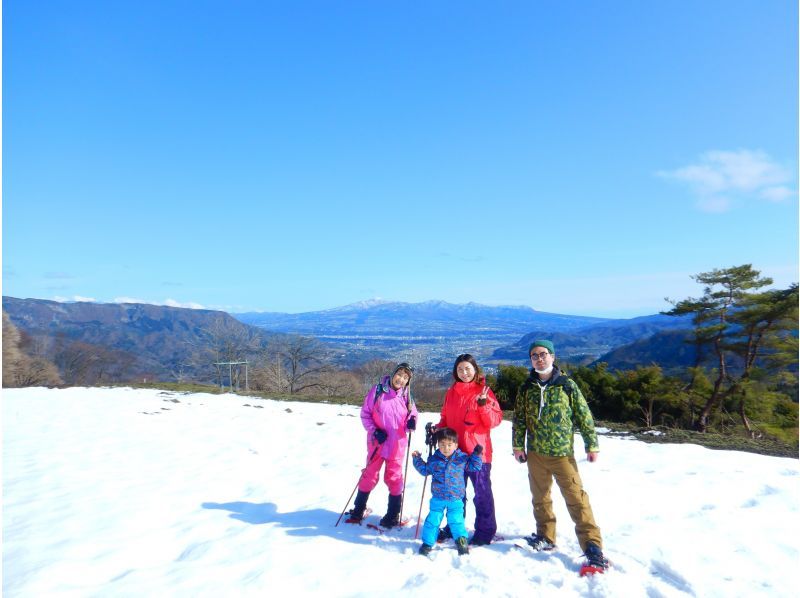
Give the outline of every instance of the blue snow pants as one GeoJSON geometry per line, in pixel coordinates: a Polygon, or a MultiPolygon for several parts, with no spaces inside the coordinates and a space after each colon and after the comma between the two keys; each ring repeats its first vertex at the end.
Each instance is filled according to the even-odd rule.
{"type": "Polygon", "coordinates": [[[468,536],[464,522],[464,505],[461,499],[457,499],[452,501],[447,501],[433,497],[430,499],[430,510],[423,525],[422,538],[423,543],[433,547],[436,544],[439,528],[446,510],[447,514],[447,523],[455,539],[468,536]]]}

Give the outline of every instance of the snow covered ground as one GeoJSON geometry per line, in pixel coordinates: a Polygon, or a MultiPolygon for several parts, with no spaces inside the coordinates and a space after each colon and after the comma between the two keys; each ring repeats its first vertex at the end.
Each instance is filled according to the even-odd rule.
{"type": "MultiPolygon", "coordinates": [[[[796,460],[682,445],[645,444],[634,440],[601,437],[601,459],[592,465],[580,456],[579,465],[613,567],[606,575],[579,578],[580,551],[560,494],[554,495],[559,523],[557,552],[537,555],[514,547],[513,542],[534,529],[525,468],[510,457],[510,422],[504,422],[493,434],[495,457],[492,471],[500,533],[505,539],[460,558],[452,545],[436,547],[430,559],[418,556],[414,532],[424,479],[410,465],[404,515],[413,515],[410,526],[381,535],[365,526],[334,525],[357,481],[364,459],[364,436],[356,407],[270,401],[230,395],[182,394],[151,390],[79,388],[59,390],[33,388],[3,390],[3,596],[81,596],[366,595],[377,592],[395,596],[462,596],[470,590],[486,596],[799,596],[800,586],[796,568],[800,560],[800,469],[796,460]]],[[[374,523],[385,510],[387,492],[382,482],[370,498],[374,523]]],[[[427,454],[422,430],[414,435],[412,446],[427,454]]],[[[421,424],[438,420],[437,414],[422,414],[421,424]]],[[[427,513],[429,483],[421,517],[427,513]]],[[[468,528],[475,518],[470,503],[468,528]]]]}

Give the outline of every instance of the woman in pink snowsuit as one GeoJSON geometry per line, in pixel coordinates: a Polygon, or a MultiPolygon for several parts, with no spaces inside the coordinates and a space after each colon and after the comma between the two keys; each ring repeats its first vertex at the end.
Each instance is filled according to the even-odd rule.
{"type": "Polygon", "coordinates": [[[406,363],[401,363],[395,369],[391,376],[385,376],[379,384],[371,388],[366,394],[361,411],[361,421],[367,433],[367,465],[358,484],[358,492],[349,521],[360,521],[363,517],[369,495],[379,481],[381,467],[385,463],[384,480],[389,490],[388,509],[380,524],[387,528],[399,525],[403,485],[403,458],[407,449],[409,432],[415,430],[418,413],[410,394],[409,386],[413,369],[406,363]]]}

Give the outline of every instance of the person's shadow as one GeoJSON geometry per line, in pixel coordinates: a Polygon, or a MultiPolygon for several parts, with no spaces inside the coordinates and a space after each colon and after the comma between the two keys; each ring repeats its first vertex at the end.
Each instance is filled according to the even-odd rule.
{"type": "MultiPolygon", "coordinates": [[[[201,506],[205,509],[229,511],[229,517],[252,525],[275,524],[288,529],[287,535],[303,537],[315,537],[324,536],[357,544],[372,544],[380,533],[364,524],[360,525],[344,523],[346,515],[342,517],[338,525],[335,525],[340,514],[326,509],[313,509],[280,513],[274,503],[256,503],[240,501],[226,503],[204,502],[201,506]]],[[[414,539],[416,525],[387,532],[393,537],[404,540],[401,544],[392,543],[402,549],[415,545],[419,541],[414,539]]],[[[377,524],[377,518],[373,523],[377,524]]]]}

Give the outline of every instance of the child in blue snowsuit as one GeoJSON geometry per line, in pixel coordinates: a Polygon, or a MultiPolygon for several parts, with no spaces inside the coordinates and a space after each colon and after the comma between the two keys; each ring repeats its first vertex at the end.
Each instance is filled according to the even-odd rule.
{"type": "Polygon", "coordinates": [[[414,467],[421,475],[432,475],[430,509],[423,526],[422,543],[418,554],[428,555],[436,541],[440,525],[446,510],[448,525],[452,532],[460,555],[468,554],[467,533],[464,521],[465,472],[475,472],[481,470],[483,446],[477,445],[469,456],[458,448],[458,437],[456,432],[448,427],[436,431],[435,439],[439,448],[431,457],[427,464],[417,450],[412,453],[414,467]]]}

